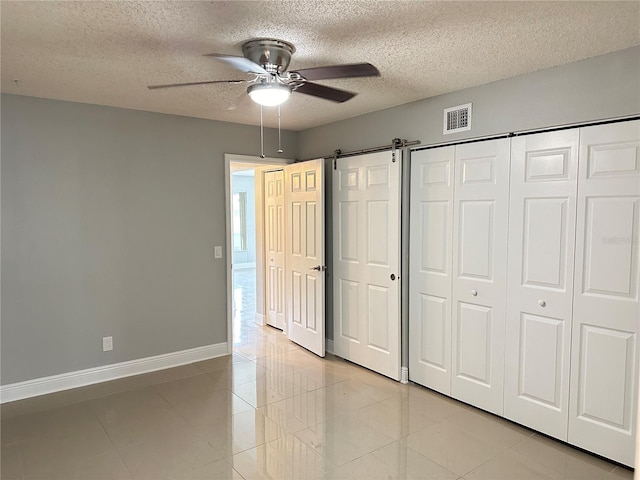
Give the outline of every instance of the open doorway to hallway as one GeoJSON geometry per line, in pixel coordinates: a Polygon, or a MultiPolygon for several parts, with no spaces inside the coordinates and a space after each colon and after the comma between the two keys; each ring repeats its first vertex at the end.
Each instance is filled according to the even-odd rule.
{"type": "Polygon", "coordinates": [[[233,341],[236,345],[245,332],[253,326],[256,319],[256,289],[257,285],[256,272],[256,226],[255,175],[254,168],[243,170],[231,170],[231,206],[232,250],[232,288],[233,341]]]}
{"type": "Polygon", "coordinates": [[[267,324],[265,293],[267,281],[266,273],[264,176],[265,172],[281,169],[290,161],[279,159],[260,159],[253,157],[234,155],[226,155],[227,189],[227,235],[228,339],[229,351],[250,348],[256,328],[267,324]]]}

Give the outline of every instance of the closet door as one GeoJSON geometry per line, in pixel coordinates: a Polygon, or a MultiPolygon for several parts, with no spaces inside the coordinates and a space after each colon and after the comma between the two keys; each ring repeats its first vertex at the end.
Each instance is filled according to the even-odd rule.
{"type": "Polygon", "coordinates": [[[571,325],[576,208],[578,129],[568,130],[512,138],[509,226],[505,392],[504,416],[559,439],[567,440],[571,325]]]}
{"type": "Polygon", "coordinates": [[[265,223],[266,273],[266,282],[267,324],[280,329],[285,329],[285,285],[284,210],[285,206],[284,199],[284,170],[265,172],[265,223]]]}
{"type": "Polygon", "coordinates": [[[447,147],[411,152],[410,233],[409,347],[409,379],[447,395],[451,394],[451,319],[452,253],[453,188],[454,147],[447,147]]]}
{"type": "Polygon", "coordinates": [[[569,423],[569,442],[627,465],[633,465],[636,428],[636,417],[640,307],[639,300],[640,146],[640,121],[582,128],[580,135],[580,158],[574,306],[573,319],[571,377],[571,399],[569,423]]]}
{"type": "Polygon", "coordinates": [[[453,369],[451,395],[455,398],[500,415],[503,411],[504,347],[506,301],[507,235],[509,192],[510,139],[456,145],[455,160],[453,250],[452,355],[453,369]]]}

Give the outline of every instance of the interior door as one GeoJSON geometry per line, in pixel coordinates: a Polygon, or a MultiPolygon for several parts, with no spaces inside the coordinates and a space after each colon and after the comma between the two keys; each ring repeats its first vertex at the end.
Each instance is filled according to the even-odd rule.
{"type": "Polygon", "coordinates": [[[325,278],[324,215],[324,194],[323,179],[324,159],[320,159],[285,166],[285,222],[287,235],[285,241],[286,254],[285,281],[287,311],[288,335],[291,340],[321,357],[325,357],[325,318],[324,314],[325,278]]]}
{"type": "Polygon", "coordinates": [[[640,222],[640,121],[580,128],[580,159],[578,193],[578,210],[572,344],[570,413],[569,418],[569,442],[631,466],[634,460],[637,394],[640,304],[639,226],[640,222]]]}
{"type": "Polygon", "coordinates": [[[505,383],[504,416],[559,439],[567,440],[570,353],[575,234],[578,145],[579,131],[575,129],[512,138],[509,229],[505,383]]]}
{"type": "Polygon", "coordinates": [[[451,392],[453,397],[500,415],[503,413],[504,348],[506,297],[507,237],[509,185],[510,139],[496,140],[457,145],[455,151],[453,262],[452,354],[453,370],[451,392]]]}
{"type": "Polygon", "coordinates": [[[451,394],[451,320],[452,264],[453,182],[455,146],[416,151],[411,153],[410,232],[409,350],[409,379],[447,395],[451,394]]]}
{"type": "Polygon", "coordinates": [[[333,205],[333,242],[334,348],[337,355],[399,381],[400,375],[400,212],[400,189],[401,151],[387,151],[356,156],[338,161],[332,179],[333,205]]]}
{"type": "Polygon", "coordinates": [[[284,170],[277,170],[264,173],[265,219],[266,280],[265,284],[267,312],[267,324],[282,330],[286,329],[285,320],[285,248],[284,215],[285,211],[284,192],[284,170]]]}

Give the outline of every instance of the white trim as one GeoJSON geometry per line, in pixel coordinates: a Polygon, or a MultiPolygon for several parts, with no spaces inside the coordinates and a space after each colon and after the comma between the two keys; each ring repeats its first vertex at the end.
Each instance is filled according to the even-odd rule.
{"type": "Polygon", "coordinates": [[[326,346],[325,348],[328,353],[334,354],[334,341],[330,339],[326,339],[326,346]]]}
{"type": "Polygon", "coordinates": [[[0,386],[0,403],[13,401],[103,382],[178,366],[227,355],[228,351],[228,343],[221,343],[134,360],[41,378],[0,386]]]}
{"type": "Polygon", "coordinates": [[[258,325],[262,326],[266,325],[266,316],[257,312],[255,314],[255,323],[258,325]]]}
{"type": "Polygon", "coordinates": [[[407,384],[409,381],[409,372],[408,367],[401,367],[401,378],[400,382],[403,384],[407,384]]]}

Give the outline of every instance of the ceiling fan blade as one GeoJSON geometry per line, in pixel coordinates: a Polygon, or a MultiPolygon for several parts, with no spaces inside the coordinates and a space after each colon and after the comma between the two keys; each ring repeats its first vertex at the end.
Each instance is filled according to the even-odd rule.
{"type": "Polygon", "coordinates": [[[213,53],[211,54],[207,54],[204,56],[210,56],[217,60],[221,61],[230,65],[238,70],[246,73],[257,74],[261,75],[264,74],[268,74],[269,72],[259,65],[248,59],[244,57],[235,56],[218,54],[213,53]]]}
{"type": "Polygon", "coordinates": [[[177,87],[191,86],[200,85],[217,84],[221,83],[238,84],[247,82],[247,80],[216,80],[212,81],[204,81],[196,82],[178,83],[158,85],[151,85],[146,88],[152,90],[157,89],[177,87]]]}
{"type": "Polygon", "coordinates": [[[351,92],[310,82],[304,82],[293,91],[340,103],[347,101],[354,97],[356,93],[351,92]]]}
{"type": "Polygon", "coordinates": [[[380,72],[376,67],[369,63],[360,63],[358,64],[348,64],[311,68],[298,70],[289,73],[296,73],[308,80],[317,80],[354,77],[380,76],[380,72]]]}

